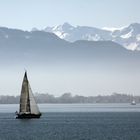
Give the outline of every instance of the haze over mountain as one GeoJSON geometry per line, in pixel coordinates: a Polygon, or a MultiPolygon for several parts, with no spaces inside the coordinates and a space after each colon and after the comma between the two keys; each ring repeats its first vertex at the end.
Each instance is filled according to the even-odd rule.
{"type": "Polygon", "coordinates": [[[77,40],[82,40],[99,41],[108,40],[113,41],[120,44],[121,45],[130,50],[140,50],[140,24],[138,23],[133,23],[128,26],[120,28],[105,28],[101,29],[93,27],[83,26],[77,26],[75,27],[69,24],[70,23],[65,23],[62,25],[60,25],[52,27],[46,27],[44,30],[44,31],[49,32],[51,32],[55,34],[62,39],[64,39],[68,41],[73,42],[77,40]]]}
{"type": "MultiPolygon", "coordinates": [[[[47,92],[51,94],[60,95],[66,92],[70,92],[74,94],[89,95],[106,94],[110,94],[113,92],[123,92],[131,94],[133,93],[138,94],[140,90],[140,73],[139,75],[140,67],[140,51],[131,51],[126,49],[120,45],[114,42],[110,41],[88,41],[84,40],[73,42],[69,42],[59,38],[55,34],[42,31],[25,31],[0,27],[0,57],[1,71],[0,76],[1,78],[0,83],[1,87],[0,92],[2,94],[19,94],[24,68],[28,70],[29,75],[29,79],[31,83],[34,92],[47,92]]],[[[109,33],[106,30],[105,33],[109,33]]]]}

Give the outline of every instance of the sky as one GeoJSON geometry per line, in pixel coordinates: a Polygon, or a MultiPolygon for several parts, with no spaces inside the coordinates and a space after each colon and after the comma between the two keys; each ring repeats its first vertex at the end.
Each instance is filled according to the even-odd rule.
{"type": "Polygon", "coordinates": [[[11,28],[16,28],[26,30],[30,30],[34,27],[37,27],[38,29],[42,29],[46,27],[47,26],[53,26],[57,25],[62,24],[65,22],[67,22],[75,26],[79,25],[83,26],[90,26],[102,28],[105,27],[119,27],[128,25],[135,22],[140,22],[139,9],[140,1],[138,0],[0,0],[0,15],[1,19],[0,22],[0,26],[4,26],[11,28]]]}

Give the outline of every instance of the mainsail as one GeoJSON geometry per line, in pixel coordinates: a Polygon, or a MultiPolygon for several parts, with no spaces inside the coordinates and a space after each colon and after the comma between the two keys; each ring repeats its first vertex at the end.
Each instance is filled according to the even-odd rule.
{"type": "Polygon", "coordinates": [[[41,116],[41,112],[40,114],[39,109],[37,105],[31,89],[27,76],[27,72],[26,71],[23,79],[21,92],[20,101],[20,107],[18,116],[21,117],[23,117],[23,116],[19,116],[23,114],[24,114],[24,116],[25,117],[30,117],[30,118],[32,117],[37,118],[35,117],[39,117],[41,116]],[[27,113],[28,115],[29,116],[25,116],[27,113]],[[39,116],[36,116],[37,115],[39,116]]]}
{"type": "Polygon", "coordinates": [[[21,92],[20,101],[20,108],[19,112],[22,113],[30,113],[31,112],[30,107],[29,91],[29,83],[27,78],[27,74],[26,71],[23,79],[21,92]]]}

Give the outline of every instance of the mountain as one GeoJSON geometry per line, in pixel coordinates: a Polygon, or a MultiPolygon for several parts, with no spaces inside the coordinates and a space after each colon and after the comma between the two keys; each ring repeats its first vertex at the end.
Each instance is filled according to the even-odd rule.
{"type": "MultiPolygon", "coordinates": [[[[90,41],[82,40],[76,41],[72,43],[59,38],[55,34],[43,31],[31,31],[31,32],[14,29],[2,28],[1,26],[0,31],[0,57],[8,57],[15,58],[15,61],[28,60],[28,61],[33,58],[34,58],[34,60],[38,59],[38,62],[41,58],[43,62],[46,59],[53,60],[57,58],[57,61],[72,61],[79,58],[79,62],[80,61],[84,59],[89,60],[95,58],[93,57],[98,57],[100,60],[103,56],[106,60],[107,59],[111,58],[112,60],[115,56],[118,59],[122,53],[126,54],[130,54],[131,52],[125,49],[120,45],[112,42],[113,41],[90,41]],[[19,59],[16,60],[17,56],[19,59]]],[[[71,26],[66,24],[65,25],[66,30],[68,26],[71,26]]],[[[99,32],[101,31],[97,29],[96,29],[93,29],[99,32]]],[[[1,59],[2,62],[5,59],[1,59]]],[[[107,32],[105,30],[104,34],[107,32]]],[[[87,30],[87,26],[86,29],[84,30],[87,30]]]]}
{"type": "Polygon", "coordinates": [[[51,32],[55,34],[62,39],[64,39],[68,41],[73,42],[78,40],[82,40],[99,41],[108,40],[113,41],[120,44],[121,45],[130,50],[140,50],[140,24],[138,23],[134,23],[126,27],[118,28],[106,28],[100,29],[93,27],[83,26],[79,26],[75,27],[71,25],[68,23],[63,23],[65,24],[53,27],[46,27],[44,30],[44,31],[49,32],[51,32]]]}
{"type": "MultiPolygon", "coordinates": [[[[31,83],[34,91],[43,92],[49,92],[53,94],[59,95],[66,92],[71,92],[75,94],[81,94],[93,95],[102,93],[123,92],[128,93],[132,92],[137,93],[140,91],[139,85],[140,81],[139,71],[140,71],[140,51],[131,51],[126,49],[120,45],[114,42],[110,41],[94,41],[80,40],[73,42],[69,42],[62,39],[55,35],[55,34],[43,31],[33,30],[35,31],[25,31],[0,27],[0,63],[1,69],[0,76],[1,78],[0,83],[1,87],[0,92],[4,93],[4,90],[7,94],[10,92],[16,92],[18,87],[20,87],[23,69],[26,68],[29,72],[28,76],[32,77],[31,83]],[[19,75],[19,79],[17,78],[19,75]]],[[[108,33],[108,31],[104,31],[104,35],[108,33]]],[[[99,32],[101,30],[93,29],[99,32]]],[[[19,88],[18,92],[21,90],[19,88]]],[[[70,25],[65,26],[66,27],[70,25]]]]}
{"type": "MultiPolygon", "coordinates": [[[[21,63],[22,61],[26,62],[25,60],[31,61],[37,63],[43,62],[46,63],[45,61],[50,62],[54,61],[59,62],[65,62],[78,63],[86,61],[85,62],[87,63],[92,62],[96,60],[100,61],[100,60],[106,63],[108,63],[114,60],[118,63],[122,63],[125,58],[126,58],[127,63],[131,58],[133,59],[138,58],[140,54],[134,51],[133,53],[130,51],[124,48],[120,45],[114,42],[110,41],[104,41],[104,39],[101,40],[103,41],[93,41],[79,40],[72,43],[59,38],[55,34],[43,31],[37,31],[39,30],[31,31],[25,31],[14,29],[10,29],[1,27],[0,30],[0,61],[3,62],[8,59],[11,58],[15,61],[21,63]],[[120,59],[122,61],[117,61],[120,59]]],[[[124,34],[126,30],[122,30],[122,32],[114,32],[115,36],[118,34],[124,35],[124,34]]],[[[92,27],[92,31],[93,30],[101,34],[102,31],[98,29],[92,27]]],[[[91,28],[87,27],[80,27],[78,28],[82,28],[83,31],[89,29],[91,32],[91,28]]],[[[67,24],[65,24],[65,25],[65,30],[69,27],[71,26],[67,24]]],[[[108,33],[108,31],[104,31],[102,34],[104,35],[108,33]]],[[[134,30],[136,35],[138,33],[134,30]]],[[[137,60],[138,59],[134,60],[136,62],[137,60]]]]}

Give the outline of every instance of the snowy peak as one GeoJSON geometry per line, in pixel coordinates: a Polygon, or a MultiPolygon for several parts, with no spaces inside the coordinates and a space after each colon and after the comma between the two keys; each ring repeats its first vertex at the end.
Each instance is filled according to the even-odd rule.
{"type": "Polygon", "coordinates": [[[116,33],[115,32],[119,34],[117,35],[125,35],[129,34],[129,37],[133,36],[139,34],[140,34],[140,24],[136,23],[132,23],[134,24],[130,24],[129,26],[118,29],[117,29],[112,32],[116,33]],[[130,35],[131,33],[131,36],[130,35]]]}
{"type": "Polygon", "coordinates": [[[129,28],[133,28],[135,30],[139,30],[140,32],[140,24],[138,23],[133,23],[131,24],[130,24],[129,28]]]}
{"type": "Polygon", "coordinates": [[[119,28],[103,28],[101,29],[93,27],[83,26],[77,26],[75,27],[69,24],[69,23],[65,23],[62,25],[60,25],[52,27],[48,27],[44,29],[44,31],[49,32],[51,32],[55,34],[62,39],[64,39],[68,41],[73,42],[79,40],[86,40],[95,41],[108,40],[113,41],[122,45],[126,48],[130,50],[140,50],[140,24],[138,23],[133,23],[128,26],[123,27],[119,28]]]}
{"type": "Polygon", "coordinates": [[[49,28],[49,30],[58,31],[62,31],[63,32],[68,31],[73,29],[74,27],[67,23],[62,24],[64,25],[60,25],[52,27],[48,27],[44,30],[48,30],[49,28]]]}
{"type": "Polygon", "coordinates": [[[46,33],[47,32],[51,32],[55,34],[62,39],[64,39],[68,41],[73,42],[79,40],[91,40],[95,41],[102,40],[107,40],[108,38],[108,34],[109,32],[105,30],[100,29],[92,27],[84,26],[77,26],[75,27],[69,24],[70,23],[65,23],[62,25],[55,26],[53,27],[49,27],[45,28],[46,33]]]}
{"type": "Polygon", "coordinates": [[[47,32],[51,32],[55,34],[62,39],[68,40],[65,38],[68,38],[69,34],[69,32],[70,32],[75,28],[73,26],[68,23],[64,23],[63,25],[60,25],[52,27],[47,27],[43,30],[47,32]]]}
{"type": "Polygon", "coordinates": [[[62,29],[66,31],[67,30],[73,30],[74,27],[68,23],[67,22],[62,25],[62,29]]]}
{"type": "Polygon", "coordinates": [[[140,50],[140,24],[136,23],[132,23],[134,24],[131,24],[127,27],[122,28],[121,30],[117,30],[113,31],[112,35],[114,36],[114,41],[122,45],[126,48],[132,50],[140,50]]]}

